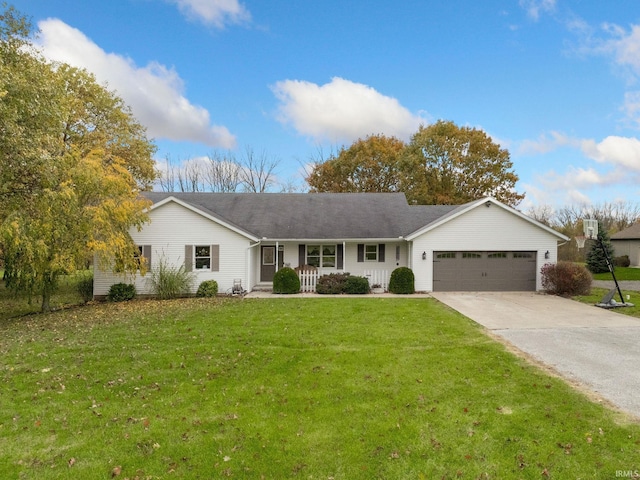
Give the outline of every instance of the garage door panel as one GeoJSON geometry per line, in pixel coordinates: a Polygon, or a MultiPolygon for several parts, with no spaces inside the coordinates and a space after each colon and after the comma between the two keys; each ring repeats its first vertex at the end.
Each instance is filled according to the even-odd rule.
{"type": "Polygon", "coordinates": [[[536,291],[536,252],[516,252],[512,251],[492,252],[434,252],[433,275],[433,291],[536,291]]]}

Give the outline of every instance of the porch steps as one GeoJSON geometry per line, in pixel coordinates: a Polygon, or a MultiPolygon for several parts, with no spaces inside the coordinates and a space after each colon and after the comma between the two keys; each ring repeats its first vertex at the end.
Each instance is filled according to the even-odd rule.
{"type": "Polygon", "coordinates": [[[272,292],[273,290],[273,284],[271,283],[258,283],[253,287],[252,291],[268,292],[272,292]]]}

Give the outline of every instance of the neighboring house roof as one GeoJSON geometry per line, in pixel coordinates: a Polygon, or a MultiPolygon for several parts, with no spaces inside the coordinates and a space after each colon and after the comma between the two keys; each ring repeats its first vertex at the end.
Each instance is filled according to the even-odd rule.
{"type": "Polygon", "coordinates": [[[629,240],[640,239],[640,222],[639,222],[623,230],[611,235],[610,240],[629,240]]]}
{"type": "Polygon", "coordinates": [[[568,238],[516,210],[506,206],[491,198],[480,199],[463,205],[409,205],[403,193],[204,193],[147,192],[143,195],[152,201],[155,208],[169,201],[175,201],[254,239],[266,238],[275,240],[306,239],[393,239],[404,237],[410,240],[470,210],[489,202],[507,210],[564,240],[568,238]]]}

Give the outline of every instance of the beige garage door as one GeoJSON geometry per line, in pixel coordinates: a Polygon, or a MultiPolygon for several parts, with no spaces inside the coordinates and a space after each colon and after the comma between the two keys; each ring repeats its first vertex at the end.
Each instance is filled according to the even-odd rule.
{"type": "Polygon", "coordinates": [[[536,291],[536,252],[526,251],[440,251],[434,252],[433,271],[433,291],[536,291]]]}

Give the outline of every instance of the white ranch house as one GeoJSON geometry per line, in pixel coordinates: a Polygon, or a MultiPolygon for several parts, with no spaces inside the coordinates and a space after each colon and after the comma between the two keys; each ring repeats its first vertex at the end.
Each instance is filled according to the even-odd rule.
{"type": "MultiPolygon", "coordinates": [[[[368,276],[371,284],[387,285],[390,273],[401,265],[414,270],[416,291],[533,291],[542,289],[540,270],[545,263],[556,263],[558,242],[569,240],[565,236],[492,198],[487,198],[456,206],[433,206],[409,205],[403,193],[300,194],[212,193],[152,193],[143,194],[154,203],[149,212],[150,220],[141,231],[131,230],[130,234],[153,269],[161,259],[195,272],[194,292],[202,280],[217,280],[221,294],[231,290],[236,280],[248,291],[271,287],[274,273],[284,266],[297,267],[314,266],[318,275],[335,272],[348,272],[354,275],[368,276]]],[[[139,294],[150,293],[146,275],[129,276],[96,270],[94,277],[94,296],[104,297],[113,283],[134,282],[139,294]]]]}

